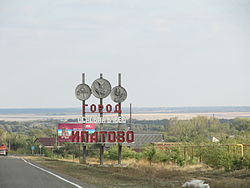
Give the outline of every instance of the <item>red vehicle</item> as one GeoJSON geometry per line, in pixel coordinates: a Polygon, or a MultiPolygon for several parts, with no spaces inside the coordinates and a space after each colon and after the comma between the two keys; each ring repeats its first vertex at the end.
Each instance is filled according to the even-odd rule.
{"type": "Polygon", "coordinates": [[[3,143],[0,147],[0,155],[8,156],[6,155],[8,155],[8,149],[7,148],[3,143]]]}

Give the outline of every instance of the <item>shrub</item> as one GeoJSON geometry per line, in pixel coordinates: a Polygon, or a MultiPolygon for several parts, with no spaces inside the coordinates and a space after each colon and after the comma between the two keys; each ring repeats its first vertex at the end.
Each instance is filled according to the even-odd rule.
{"type": "Polygon", "coordinates": [[[156,152],[154,159],[155,162],[169,162],[171,159],[170,153],[168,151],[164,150],[157,149],[156,152]]]}
{"type": "Polygon", "coordinates": [[[250,167],[250,160],[248,158],[242,157],[238,157],[240,158],[234,158],[234,160],[232,162],[232,168],[230,169],[234,170],[238,170],[242,169],[246,168],[244,169],[249,169],[250,167]]]}
{"type": "Polygon", "coordinates": [[[180,150],[178,148],[174,148],[170,150],[169,151],[170,161],[178,165],[179,166],[184,166],[185,162],[185,160],[181,154],[180,150]]]}
{"type": "Polygon", "coordinates": [[[54,150],[54,154],[56,154],[58,156],[62,156],[63,158],[67,156],[67,153],[64,148],[57,148],[54,150]]]}
{"type": "Polygon", "coordinates": [[[231,169],[232,165],[233,158],[234,156],[226,151],[221,147],[217,146],[213,146],[215,147],[208,147],[203,149],[202,154],[203,162],[209,166],[216,169],[223,168],[223,166],[225,170],[228,171],[231,169]]]}
{"type": "Polygon", "coordinates": [[[139,152],[135,152],[135,159],[139,160],[143,158],[143,153],[139,152]]]}
{"type": "Polygon", "coordinates": [[[143,153],[145,158],[149,161],[150,165],[151,165],[156,153],[156,148],[153,146],[149,146],[145,148],[144,149],[143,153]]]}
{"type": "Polygon", "coordinates": [[[172,149],[163,150],[157,149],[156,152],[154,159],[154,161],[159,162],[164,162],[168,163],[177,164],[179,166],[183,166],[185,164],[185,160],[181,154],[180,150],[177,148],[170,148],[172,149]]]}
{"type": "MultiPolygon", "coordinates": [[[[123,159],[134,158],[140,158],[140,155],[136,153],[136,152],[129,148],[125,146],[123,146],[122,149],[122,157],[123,159]]],[[[116,145],[114,146],[113,146],[106,151],[104,155],[106,159],[107,158],[109,159],[116,160],[118,157],[118,146],[116,145]]]]}
{"type": "Polygon", "coordinates": [[[216,169],[220,168],[224,168],[226,170],[224,171],[229,171],[238,170],[246,168],[250,168],[250,160],[247,158],[238,156],[238,155],[226,151],[221,147],[216,146],[212,148],[207,148],[203,150],[203,155],[202,153],[204,163],[213,168],[217,168],[216,169]]]}
{"type": "Polygon", "coordinates": [[[44,153],[45,157],[51,157],[49,158],[53,157],[53,155],[50,149],[44,149],[44,153]]]}

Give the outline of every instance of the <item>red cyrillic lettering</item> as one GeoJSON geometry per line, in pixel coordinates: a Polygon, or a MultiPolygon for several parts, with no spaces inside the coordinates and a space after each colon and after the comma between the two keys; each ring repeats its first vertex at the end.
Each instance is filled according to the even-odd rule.
{"type": "Polygon", "coordinates": [[[90,106],[91,113],[92,111],[93,113],[96,112],[96,106],[97,105],[93,104],[90,106]]]}
{"type": "Polygon", "coordinates": [[[103,108],[104,108],[102,104],[99,104],[98,106],[98,110],[99,112],[103,112],[103,108]]]}
{"type": "Polygon", "coordinates": [[[132,131],[127,131],[126,135],[126,139],[127,143],[135,142],[134,141],[134,132],[132,131]]]}
{"type": "Polygon", "coordinates": [[[112,142],[111,143],[115,142],[116,138],[116,133],[113,131],[109,132],[108,133],[108,142],[112,142]]]}
{"type": "Polygon", "coordinates": [[[84,108],[88,106],[88,104],[84,104],[83,106],[82,104],[82,113],[85,113],[86,112],[86,108],[84,108]]]}
{"type": "Polygon", "coordinates": [[[82,131],[81,134],[81,142],[86,142],[87,144],[89,140],[88,137],[89,139],[88,132],[89,131],[82,131]]]}
{"type": "Polygon", "coordinates": [[[100,131],[99,133],[101,136],[101,142],[105,142],[105,134],[107,134],[107,131],[100,131]]]}
{"type": "Polygon", "coordinates": [[[123,131],[118,131],[117,134],[117,142],[120,143],[124,142],[125,140],[125,136],[124,138],[125,134],[123,131]]]}
{"type": "Polygon", "coordinates": [[[112,110],[112,107],[109,103],[106,107],[106,110],[109,114],[112,110]]]}
{"type": "Polygon", "coordinates": [[[115,110],[114,113],[122,113],[121,109],[121,105],[120,104],[116,104],[115,106],[115,110]]]}
{"type": "Polygon", "coordinates": [[[94,133],[90,135],[90,139],[89,142],[98,142],[98,132],[94,132],[94,133]]]}
{"type": "Polygon", "coordinates": [[[79,142],[79,131],[74,131],[76,132],[72,131],[71,142],[75,142],[79,142]],[[75,141],[75,140],[76,140],[77,141],[75,141]]]}

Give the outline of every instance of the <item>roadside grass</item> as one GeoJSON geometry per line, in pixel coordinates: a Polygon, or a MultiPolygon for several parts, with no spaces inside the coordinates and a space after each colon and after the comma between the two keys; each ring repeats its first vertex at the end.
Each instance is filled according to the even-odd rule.
{"type": "Polygon", "coordinates": [[[250,170],[243,170],[231,172],[225,172],[222,170],[214,170],[202,164],[180,167],[172,165],[167,165],[163,163],[154,163],[150,167],[148,162],[144,160],[135,160],[131,159],[127,160],[123,160],[123,165],[121,166],[116,165],[117,161],[106,160],[104,166],[98,166],[98,159],[91,158],[88,160],[89,164],[87,165],[78,164],[78,159],[73,162],[68,159],[55,159],[43,157],[24,157],[37,163],[54,170],[76,178],[84,182],[97,185],[104,188],[145,188],[178,188],[187,181],[194,179],[198,179],[205,180],[213,188],[245,188],[250,187],[250,170]]]}

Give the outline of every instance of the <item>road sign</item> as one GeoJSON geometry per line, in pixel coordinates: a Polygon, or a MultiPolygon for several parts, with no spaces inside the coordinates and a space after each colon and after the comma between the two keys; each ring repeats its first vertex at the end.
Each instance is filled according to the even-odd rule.
{"type": "Polygon", "coordinates": [[[111,95],[111,99],[115,102],[117,103],[121,103],[126,100],[127,96],[127,91],[125,90],[126,89],[120,86],[117,86],[113,88],[110,95],[111,95]]]}
{"type": "Polygon", "coordinates": [[[35,146],[32,146],[31,149],[34,150],[35,150],[35,146]]]}
{"type": "Polygon", "coordinates": [[[93,82],[91,86],[92,92],[94,96],[101,99],[105,98],[110,94],[111,90],[111,85],[109,81],[105,79],[101,78],[97,79],[93,82]]]}
{"type": "Polygon", "coordinates": [[[78,99],[84,101],[82,100],[87,100],[91,95],[91,91],[90,87],[86,84],[80,84],[76,87],[75,92],[75,94],[77,98],[78,99]]]}

